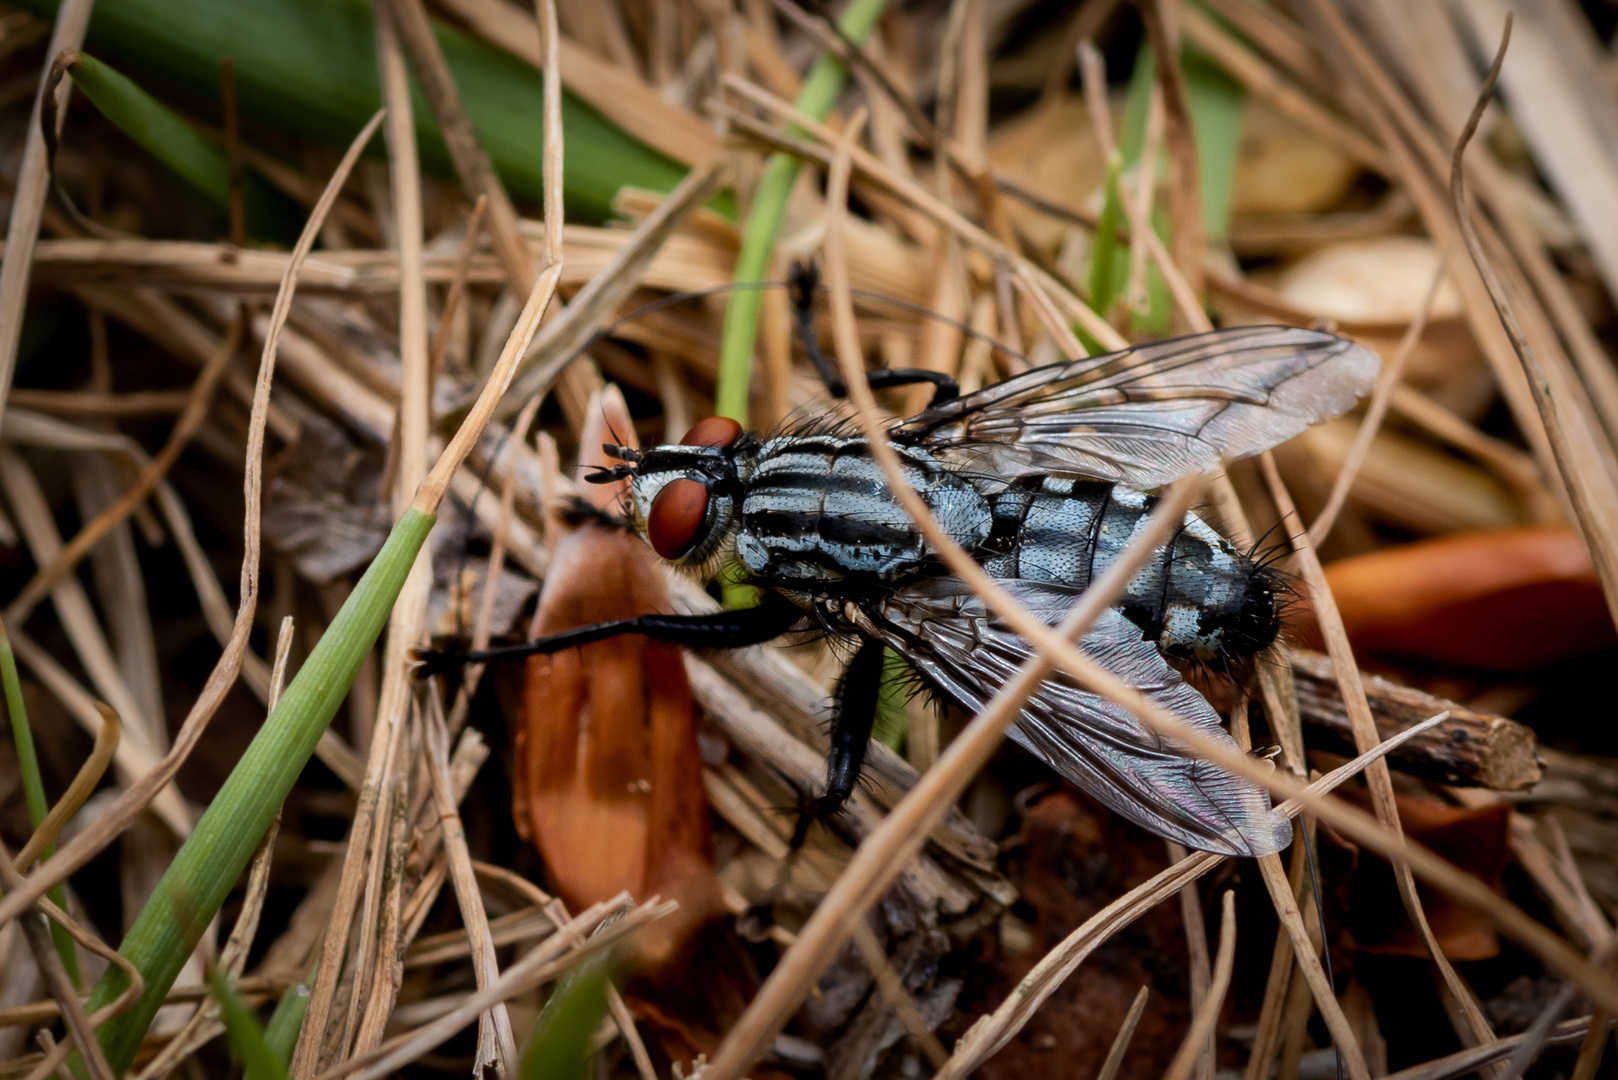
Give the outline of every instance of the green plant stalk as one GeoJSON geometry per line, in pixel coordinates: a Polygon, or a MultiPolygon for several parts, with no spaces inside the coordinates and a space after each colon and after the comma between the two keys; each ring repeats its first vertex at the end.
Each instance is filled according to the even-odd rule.
{"type": "Polygon", "coordinates": [[[908,719],[906,715],[907,686],[910,669],[904,658],[891,648],[885,648],[881,681],[875,714],[873,720],[872,738],[898,753],[908,733],[908,719]]]}
{"type": "MultiPolygon", "coordinates": [[[[184,113],[210,118],[218,116],[220,57],[232,56],[242,119],[300,138],[342,147],[380,106],[373,12],[364,0],[98,0],[88,30],[86,48],[138,81],[146,90],[184,113]]],[[[433,26],[468,111],[499,174],[514,197],[537,203],[542,199],[542,74],[527,63],[442,23],[433,26]]],[[[684,167],[637,141],[573,95],[564,92],[563,117],[567,155],[564,184],[569,220],[600,221],[611,216],[613,198],[625,185],[668,193],[686,173],[684,167]]],[[[455,175],[425,97],[412,81],[412,99],[424,165],[442,176],[455,175]]],[[[19,0],[19,6],[45,19],[53,19],[60,0],[19,0]]]]}
{"type": "Polygon", "coordinates": [[[543,1007],[522,1055],[520,1080],[586,1080],[591,1039],[607,1008],[606,994],[613,962],[610,952],[591,960],[562,979],[543,1007]]]}
{"type": "Polygon", "coordinates": [[[312,988],[319,968],[319,960],[317,956],[303,982],[290,986],[282,995],[265,1029],[265,1040],[270,1049],[284,1066],[290,1063],[311,997],[312,988]]]}
{"type": "Polygon", "coordinates": [[[239,996],[227,973],[216,967],[209,971],[210,989],[219,1007],[220,1016],[235,1057],[241,1063],[246,1080],[287,1080],[287,1065],[277,1058],[269,1045],[256,1017],[239,996]]]}
{"type": "MultiPolygon", "coordinates": [[[[171,170],[211,204],[218,214],[229,213],[230,197],[229,168],[225,152],[129,78],[86,53],[69,70],[75,86],[112,123],[171,170]]],[[[254,170],[244,172],[243,191],[248,229],[253,237],[290,243],[297,235],[298,219],[291,201],[267,185],[254,170]]]]}
{"type": "MultiPolygon", "coordinates": [[[[99,1040],[113,1068],[121,1074],[130,1066],[142,1038],[181,969],[247,865],[378,638],[413,563],[436,518],[411,507],[397,521],[386,542],[171,863],[119,949],[141,973],[146,987],[137,1005],[100,1027],[99,1040]]],[[[93,1013],[123,992],[128,979],[113,966],[95,987],[86,1010],[93,1013]]]]}
{"type": "MultiPolygon", "coordinates": [[[[48,813],[49,808],[23,696],[13,650],[4,626],[0,623],[0,679],[3,683],[7,714],[11,721],[11,726],[25,798],[32,827],[37,829],[48,813]]],[[[67,973],[75,986],[82,986],[74,942],[64,928],[51,921],[49,927],[54,945],[60,955],[67,973]]],[[[64,887],[57,885],[47,892],[50,900],[65,912],[67,906],[64,887]]],[[[43,863],[54,851],[54,845],[46,845],[39,859],[43,863]]]]}
{"type": "MultiPolygon", "coordinates": [[[[715,411],[747,426],[752,359],[762,300],[761,288],[738,288],[730,293],[726,309],[716,384],[715,411]]],[[[756,191],[744,229],[733,280],[738,284],[761,282],[767,272],[777,233],[801,167],[799,159],[778,152],[770,157],[756,191]]],[[[817,120],[824,118],[842,90],[847,76],[846,64],[830,53],[819,56],[806,79],[794,104],[798,110],[817,120]]],[[[862,44],[884,11],[887,0],[852,0],[837,23],[848,39],[862,44]]]]}
{"type": "MultiPolygon", "coordinates": [[[[1245,93],[1241,86],[1203,54],[1187,44],[1181,51],[1181,69],[1184,77],[1196,146],[1205,226],[1209,243],[1222,244],[1228,237],[1231,204],[1245,109],[1245,93]]],[[[1145,125],[1155,73],[1155,57],[1150,47],[1143,45],[1137,55],[1127,94],[1119,147],[1126,169],[1136,165],[1143,151],[1145,125]]],[[[1146,273],[1148,310],[1132,314],[1131,325],[1136,332],[1161,333],[1170,329],[1174,304],[1166,282],[1155,266],[1149,266],[1146,273]]],[[[1151,222],[1166,246],[1170,244],[1169,216],[1155,206],[1151,222]]],[[[1129,253],[1121,250],[1115,276],[1128,277],[1129,253]]],[[[1140,167],[1157,167],[1155,162],[1140,167]]]]}
{"type": "MultiPolygon", "coordinates": [[[[1118,251],[1117,235],[1124,219],[1120,196],[1120,180],[1122,168],[1122,158],[1115,149],[1108,162],[1103,205],[1094,235],[1088,284],[1091,307],[1104,319],[1108,317],[1117,294],[1117,275],[1116,258],[1118,251]]],[[[1128,269],[1126,260],[1123,273],[1127,277],[1128,269]]]]}

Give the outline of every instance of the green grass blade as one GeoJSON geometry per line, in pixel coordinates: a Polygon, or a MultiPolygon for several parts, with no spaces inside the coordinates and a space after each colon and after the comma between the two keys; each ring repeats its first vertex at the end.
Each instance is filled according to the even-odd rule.
{"type": "Polygon", "coordinates": [[[270,1049],[284,1066],[290,1063],[309,1004],[313,985],[319,966],[317,957],[304,981],[288,988],[283,994],[277,1005],[265,1030],[265,1040],[270,1049]]]}
{"type": "Polygon", "coordinates": [[[562,979],[542,1009],[522,1056],[521,1080],[584,1080],[589,1074],[590,1042],[607,1008],[606,995],[613,962],[609,954],[592,959],[562,979]]]}
{"type": "Polygon", "coordinates": [[[1208,240],[1215,245],[1223,244],[1228,237],[1233,188],[1244,123],[1245,93],[1243,87],[1204,55],[1187,45],[1181,52],[1181,67],[1185,78],[1199,163],[1201,192],[1208,240]]]}
{"type": "Polygon", "coordinates": [[[278,1059],[270,1047],[255,1015],[242,1000],[224,971],[214,967],[209,973],[210,990],[219,1006],[220,1016],[235,1057],[242,1064],[245,1080],[287,1080],[286,1064],[278,1059]]]}
{"type": "MultiPolygon", "coordinates": [[[[36,750],[32,737],[14,654],[8,635],[0,623],[0,681],[3,685],[6,705],[28,811],[32,827],[37,829],[49,811],[36,750]]],[[[74,943],[64,928],[50,921],[49,926],[53,942],[62,960],[67,973],[75,986],[82,986],[74,943]]],[[[67,906],[64,887],[57,885],[47,892],[52,902],[66,912],[67,906]]],[[[45,861],[54,851],[54,845],[47,845],[41,854],[40,861],[45,861]]]]}
{"type": "Polygon", "coordinates": [[[882,676],[876,710],[873,722],[872,737],[897,752],[902,748],[908,732],[906,706],[911,686],[911,670],[907,661],[893,649],[884,649],[882,676]]]}
{"type": "MultiPolygon", "coordinates": [[[[1185,79],[1197,154],[1205,226],[1209,242],[1219,246],[1228,236],[1231,203],[1245,110],[1245,92],[1239,84],[1201,53],[1187,45],[1181,52],[1181,69],[1185,79]]],[[[1142,46],[1137,55],[1129,86],[1119,147],[1126,168],[1136,165],[1142,152],[1146,117],[1155,70],[1155,57],[1149,46],[1142,46]]],[[[1166,333],[1172,321],[1172,299],[1165,282],[1154,266],[1147,270],[1148,311],[1135,315],[1131,325],[1136,331],[1166,333]]],[[[1154,207],[1153,225],[1166,244],[1172,248],[1167,214],[1154,207]]],[[[1128,252],[1122,254],[1123,274],[1128,274],[1128,252]]]]}
{"type": "Polygon", "coordinates": [[[1117,296],[1119,282],[1128,279],[1128,255],[1125,251],[1121,278],[1118,273],[1118,231],[1125,221],[1120,198],[1121,156],[1115,151],[1108,163],[1103,204],[1094,236],[1088,285],[1090,305],[1102,318],[1107,318],[1117,296]]]}
{"type": "Polygon", "coordinates": [[[225,154],[171,111],[123,75],[86,53],[69,70],[75,85],[107,119],[160,160],[218,208],[229,206],[229,172],[225,154]]]}
{"type": "MultiPolygon", "coordinates": [[[[732,417],[747,427],[752,358],[763,295],[761,288],[740,288],[731,292],[727,301],[716,386],[715,409],[719,415],[732,417]]],[[[756,191],[743,233],[733,280],[738,283],[761,282],[767,272],[779,227],[801,167],[799,159],[780,153],[771,155],[756,191]]],[[[804,82],[794,105],[808,116],[819,120],[827,113],[842,90],[848,71],[837,57],[824,53],[816,62],[804,82]]],[[[886,6],[886,0],[852,0],[837,23],[850,40],[863,43],[886,6]]]]}
{"type": "MultiPolygon", "coordinates": [[[[170,865],[119,948],[142,974],[146,990],[137,1005],[100,1027],[99,1039],[111,1064],[120,1074],[130,1066],[141,1040],[184,963],[239,878],[377,640],[406,577],[435,519],[412,508],[400,517],[385,544],[253,740],[170,865]]],[[[116,967],[110,968],[93,991],[87,1011],[94,1012],[121,993],[128,981],[116,967]]]]}
{"type": "MultiPolygon", "coordinates": [[[[228,214],[230,201],[229,170],[225,152],[130,79],[90,55],[82,54],[69,70],[75,86],[112,123],[191,186],[222,216],[228,214]]],[[[244,173],[243,190],[248,231],[254,237],[289,244],[296,238],[300,216],[291,201],[270,187],[251,169],[244,173]]]]}
{"type": "MultiPolygon", "coordinates": [[[[357,0],[98,0],[88,29],[87,48],[175,108],[209,118],[218,116],[220,58],[233,57],[240,112],[245,119],[298,137],[343,146],[380,105],[371,4],[357,0]]],[[[434,24],[442,50],[497,170],[515,198],[540,201],[542,184],[542,75],[526,63],[447,26],[434,24]]],[[[564,181],[569,217],[598,221],[609,217],[614,196],[625,185],[668,193],[684,175],[686,169],[634,139],[571,94],[564,94],[563,119],[567,149],[564,181]]],[[[452,175],[451,165],[427,103],[413,83],[414,108],[424,164],[442,175],[452,175]]],[[[59,0],[19,0],[19,6],[45,18],[53,18],[59,0]]]]}

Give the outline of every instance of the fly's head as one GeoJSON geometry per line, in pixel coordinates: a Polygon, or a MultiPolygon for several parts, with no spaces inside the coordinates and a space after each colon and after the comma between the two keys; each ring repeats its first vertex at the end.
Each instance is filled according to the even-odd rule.
{"type": "Polygon", "coordinates": [[[643,533],[657,554],[675,564],[700,570],[718,561],[735,534],[745,468],[754,442],[734,419],[713,416],[695,424],[679,444],[662,445],[643,451],[611,445],[604,447],[609,454],[626,462],[588,478],[603,483],[629,477],[629,509],[637,529],[643,533]]]}

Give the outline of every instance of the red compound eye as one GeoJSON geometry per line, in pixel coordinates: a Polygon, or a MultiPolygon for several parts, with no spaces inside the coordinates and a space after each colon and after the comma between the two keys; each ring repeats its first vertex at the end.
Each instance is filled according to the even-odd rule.
{"type": "Polygon", "coordinates": [[[677,560],[692,548],[706,514],[710,494],[705,484],[681,477],[666,484],[653,499],[647,525],[648,537],[654,550],[666,560],[677,560]]]}
{"type": "Polygon", "coordinates": [[[726,448],[733,444],[742,433],[742,425],[730,417],[714,416],[699,421],[690,429],[682,440],[682,445],[726,448]]]}

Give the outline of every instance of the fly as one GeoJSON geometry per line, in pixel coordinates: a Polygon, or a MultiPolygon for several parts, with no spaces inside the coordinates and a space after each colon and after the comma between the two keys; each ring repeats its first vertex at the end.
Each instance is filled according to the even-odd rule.
{"type": "MultiPolygon", "coordinates": [[[[1036,368],[961,397],[952,378],[933,371],[890,369],[870,373],[873,388],[930,383],[936,388],[929,407],[887,429],[905,474],[947,532],[1020,602],[1053,626],[1144,525],[1160,485],[1271,448],[1315,423],[1346,412],[1375,382],[1377,354],[1333,334],[1282,326],[1251,326],[1214,331],[1036,368]]],[[[817,626],[857,643],[839,691],[824,791],[801,815],[795,841],[801,843],[809,822],[840,810],[860,774],[875,714],[885,646],[899,651],[929,688],[968,711],[978,711],[1033,651],[944,567],[891,492],[864,439],[838,426],[806,424],[763,439],[727,417],[699,421],[680,443],[639,451],[607,445],[620,464],[591,479],[629,479],[629,517],[660,557],[704,577],[734,562],[765,597],[758,607],[696,615],[651,615],[583,627],[482,654],[427,654],[428,667],[549,652],[629,632],[698,649],[762,644],[798,628],[817,626]]],[[[1291,823],[1273,812],[1264,788],[1194,756],[1143,726],[1129,711],[1058,673],[1041,683],[1010,730],[1010,738],[1126,819],[1192,848],[1242,857],[1272,853],[1291,844],[1291,823]]],[[[1180,677],[1175,661],[1240,670],[1275,643],[1279,630],[1280,578],[1191,513],[1079,643],[1084,652],[1204,734],[1234,745],[1211,705],[1180,677]]],[[[847,390],[812,334],[813,269],[794,275],[794,307],[804,348],[833,397],[847,390]]]]}

